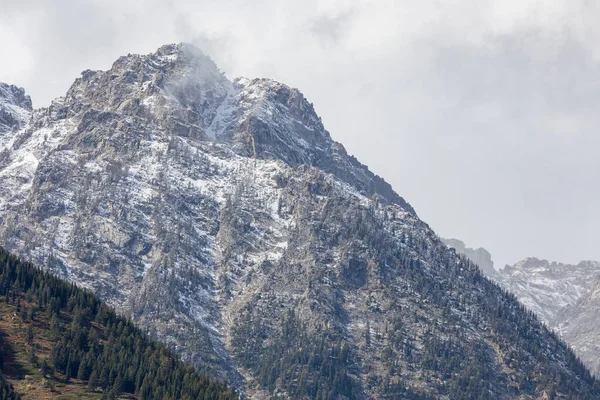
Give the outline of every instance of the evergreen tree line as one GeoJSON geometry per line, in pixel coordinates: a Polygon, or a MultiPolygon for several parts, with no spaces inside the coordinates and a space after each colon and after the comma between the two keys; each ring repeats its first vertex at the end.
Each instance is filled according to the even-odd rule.
{"type": "MultiPolygon", "coordinates": [[[[228,400],[237,398],[235,391],[186,365],[170,350],[160,343],[149,338],[130,321],[118,315],[89,291],[78,288],[75,284],[63,281],[0,248],[0,293],[8,303],[17,304],[19,312],[30,321],[45,313],[54,339],[50,356],[39,365],[44,375],[60,372],[67,381],[74,378],[87,382],[90,390],[102,389],[106,398],[116,398],[121,392],[132,393],[141,399],[195,399],[228,400]],[[31,306],[28,311],[21,306],[22,295],[31,306]]],[[[11,399],[11,387],[3,379],[1,383],[2,399],[11,399]]],[[[26,340],[33,340],[34,333],[30,324],[26,340]]],[[[36,358],[32,353],[32,361],[36,358]]]]}

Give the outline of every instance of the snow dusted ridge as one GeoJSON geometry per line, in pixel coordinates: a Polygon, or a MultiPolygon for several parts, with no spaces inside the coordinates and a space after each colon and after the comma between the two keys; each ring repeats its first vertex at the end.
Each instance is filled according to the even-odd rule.
{"type": "Polygon", "coordinates": [[[589,292],[596,276],[600,276],[600,262],[585,261],[575,265],[570,265],[531,258],[527,258],[511,266],[506,266],[501,272],[499,281],[516,294],[520,301],[537,314],[550,326],[555,326],[559,323],[561,311],[575,305],[579,299],[589,292]]]}
{"type": "Polygon", "coordinates": [[[0,82],[0,140],[4,140],[6,132],[15,131],[25,126],[29,119],[32,109],[32,105],[30,97],[25,94],[24,90],[13,85],[8,85],[4,83],[0,82]]]}
{"type": "MultiPolygon", "coordinates": [[[[480,275],[476,267],[451,252],[392,188],[333,141],[312,106],[298,90],[268,79],[227,79],[207,56],[190,44],[166,45],[149,55],[129,55],[118,59],[108,71],[84,71],[67,93],[45,109],[32,111],[29,121],[3,135],[0,165],[0,240],[5,247],[94,292],[153,335],[179,351],[185,361],[229,380],[248,395],[259,399],[266,392],[265,378],[280,373],[269,393],[291,398],[302,374],[305,384],[334,379],[307,367],[306,355],[284,359],[277,345],[283,340],[302,339],[288,333],[297,326],[309,345],[325,344],[308,352],[313,361],[335,347],[348,348],[336,382],[344,382],[358,400],[413,393],[447,399],[448,380],[457,382],[462,373],[472,373],[464,365],[447,374],[430,368],[424,373],[425,358],[440,353],[429,345],[442,343],[466,365],[480,364],[487,372],[485,394],[492,390],[492,398],[519,398],[519,382],[537,381],[551,372],[584,391],[590,391],[589,379],[577,369],[575,357],[517,303],[480,275]],[[529,347],[517,348],[515,342],[530,340],[529,347]]],[[[538,382],[527,398],[539,397],[550,383],[538,382]]],[[[307,352],[306,348],[294,348],[294,341],[286,354],[307,352]]]]}
{"type": "Polygon", "coordinates": [[[498,282],[516,295],[523,304],[538,315],[549,327],[555,329],[574,349],[578,355],[596,375],[600,374],[600,323],[598,323],[600,315],[600,306],[592,300],[594,296],[594,290],[600,277],[600,262],[592,261],[583,261],[576,265],[571,265],[532,258],[527,258],[511,266],[507,266],[499,273],[498,282]]]}
{"type": "Polygon", "coordinates": [[[313,109],[299,91],[269,79],[227,79],[207,56],[191,45],[165,45],[152,55],[129,55],[118,59],[109,71],[83,71],[64,97],[56,99],[48,108],[32,111],[30,99],[18,87],[0,85],[2,111],[6,121],[1,142],[3,158],[0,167],[0,234],[4,245],[63,277],[91,289],[161,339],[177,348],[188,362],[210,368],[241,386],[241,377],[233,366],[225,333],[228,325],[233,323],[235,312],[223,307],[235,296],[253,295],[245,289],[247,279],[261,265],[278,263],[288,249],[289,236],[298,223],[285,196],[292,181],[315,175],[317,170],[294,169],[304,165],[318,165],[340,178],[331,180],[332,189],[344,197],[355,197],[363,204],[374,195],[398,208],[398,213],[415,213],[384,181],[344,152],[343,146],[333,141],[313,109]],[[250,230],[248,239],[235,233],[240,226],[250,230]]]}

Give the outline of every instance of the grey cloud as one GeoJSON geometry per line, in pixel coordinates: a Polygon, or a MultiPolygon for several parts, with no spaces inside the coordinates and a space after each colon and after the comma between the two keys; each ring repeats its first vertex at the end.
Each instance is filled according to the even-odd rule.
{"type": "Polygon", "coordinates": [[[347,10],[334,16],[329,16],[325,15],[316,17],[311,21],[309,23],[311,29],[311,33],[324,43],[330,45],[338,45],[347,31],[352,18],[356,10],[347,10]]]}

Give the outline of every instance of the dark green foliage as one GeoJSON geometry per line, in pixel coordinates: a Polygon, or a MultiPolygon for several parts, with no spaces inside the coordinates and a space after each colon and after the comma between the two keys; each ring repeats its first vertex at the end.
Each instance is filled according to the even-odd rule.
{"type": "Polygon", "coordinates": [[[254,373],[262,387],[271,391],[280,386],[294,398],[308,398],[322,400],[344,398],[351,399],[360,398],[360,385],[351,378],[348,369],[350,365],[350,353],[348,345],[333,341],[324,333],[312,335],[291,310],[281,319],[280,335],[269,340],[269,346],[264,346],[262,340],[256,340],[256,336],[268,339],[260,333],[264,329],[258,321],[241,324],[235,334],[236,348],[244,350],[237,355],[243,364],[254,373]]]}
{"type": "Polygon", "coordinates": [[[34,337],[33,329],[33,325],[29,325],[26,332],[26,341],[28,344],[32,344],[34,337]]]}
{"type": "MultiPolygon", "coordinates": [[[[129,321],[117,315],[90,292],[81,289],[73,284],[65,282],[19,259],[0,248],[0,292],[6,300],[20,305],[19,293],[25,293],[30,303],[38,303],[39,309],[30,311],[24,317],[34,318],[36,314],[47,313],[53,335],[55,339],[48,364],[44,363],[42,373],[47,374],[51,368],[65,375],[66,380],[74,379],[87,380],[90,391],[100,387],[109,398],[115,398],[121,393],[135,393],[139,399],[203,399],[226,400],[237,398],[234,392],[225,385],[200,374],[182,362],[168,349],[158,342],[151,340],[129,321]]],[[[13,399],[12,387],[2,380],[2,399],[13,399]]],[[[32,342],[35,335],[31,324],[26,333],[27,341],[32,342]]],[[[31,358],[36,359],[33,352],[31,358]]]]}
{"type": "MultiPolygon", "coordinates": [[[[0,400],[17,400],[21,398],[20,395],[16,394],[13,387],[4,377],[1,373],[0,374],[0,400]]],[[[4,354],[6,350],[4,340],[2,335],[0,335],[0,372],[4,369],[4,354]]]]}
{"type": "Polygon", "coordinates": [[[21,399],[20,395],[16,394],[14,391],[13,387],[10,383],[5,380],[3,376],[0,376],[0,400],[16,400],[21,399]]]}

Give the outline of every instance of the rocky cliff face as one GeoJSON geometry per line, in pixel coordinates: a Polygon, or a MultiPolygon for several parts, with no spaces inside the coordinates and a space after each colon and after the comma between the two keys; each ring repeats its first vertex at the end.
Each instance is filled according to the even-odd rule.
{"type": "Polygon", "coordinates": [[[26,95],[24,89],[11,85],[0,82],[0,136],[2,136],[8,132],[20,129],[28,122],[32,108],[32,103],[30,97],[26,95]]]}
{"type": "Polygon", "coordinates": [[[252,398],[430,398],[537,398],[545,393],[573,393],[592,397],[599,395],[591,378],[569,349],[512,298],[480,274],[477,267],[447,248],[406,202],[330,137],[310,103],[296,90],[270,80],[227,79],[208,57],[190,45],[166,45],[153,54],[121,56],[109,71],[84,71],[64,97],[55,100],[48,108],[33,111],[29,123],[2,136],[3,156],[0,165],[0,239],[5,247],[96,293],[149,332],[178,350],[187,362],[229,380],[252,398]]]}

